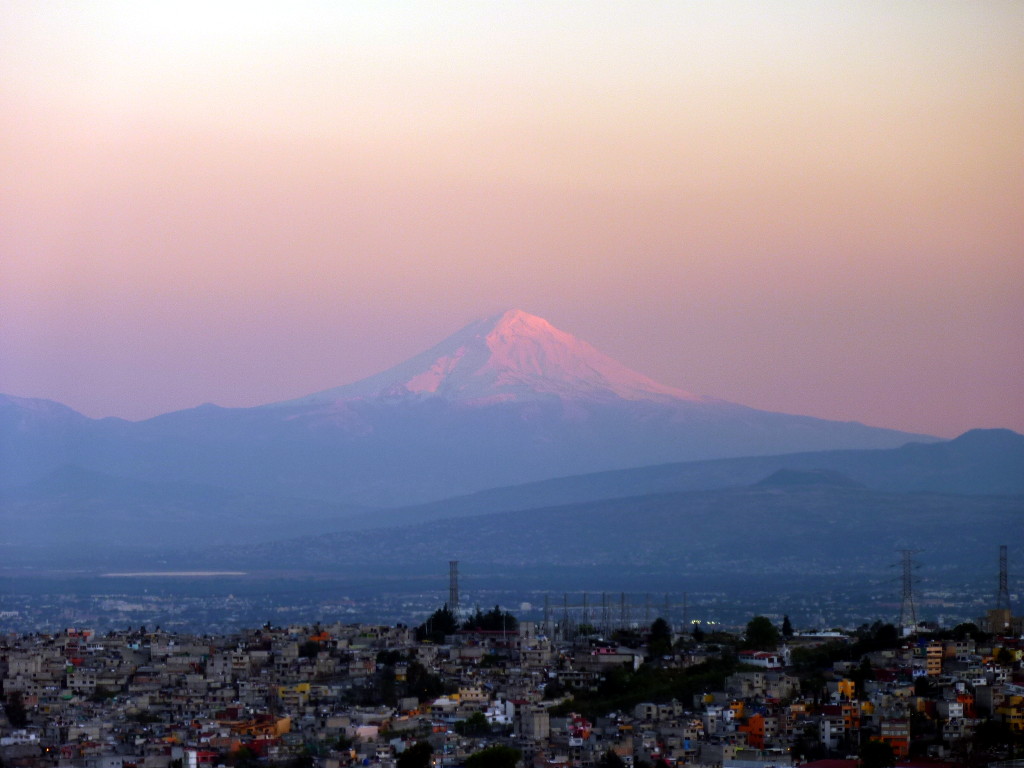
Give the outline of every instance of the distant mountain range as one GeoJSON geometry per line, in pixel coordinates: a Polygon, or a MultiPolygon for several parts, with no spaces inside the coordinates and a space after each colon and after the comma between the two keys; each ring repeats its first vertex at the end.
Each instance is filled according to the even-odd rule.
{"type": "Polygon", "coordinates": [[[292,400],[254,408],[231,409],[207,405],[138,422],[110,419],[93,420],[50,401],[0,396],[0,485],[10,488],[40,481],[65,467],[149,483],[181,483],[225,489],[247,496],[268,496],[377,507],[411,505],[494,488],[566,476],[674,462],[840,449],[877,449],[936,442],[935,438],[867,426],[757,410],[663,385],[629,369],[536,316],[515,310],[473,323],[419,356],[366,380],[292,400]]]}
{"type": "Polygon", "coordinates": [[[487,491],[432,504],[351,516],[341,524],[356,529],[279,541],[226,556],[226,562],[301,563],[307,568],[368,575],[428,572],[448,559],[458,559],[466,571],[514,583],[587,585],[591,588],[643,589],[646,584],[743,584],[748,592],[797,583],[813,591],[815,585],[884,581],[900,547],[912,548],[927,566],[930,589],[947,589],[990,579],[999,545],[1008,543],[1014,563],[1024,551],[1024,436],[1005,430],[975,430],[945,444],[907,446],[885,450],[824,452],[667,465],[559,479],[487,491]]]}
{"type": "Polygon", "coordinates": [[[200,568],[229,567],[247,570],[309,570],[384,576],[435,571],[448,559],[459,559],[477,573],[504,573],[506,578],[560,581],[607,575],[613,563],[615,578],[639,584],[642,579],[723,578],[738,561],[766,577],[787,578],[798,572],[863,573],[891,559],[897,545],[923,549],[954,582],[970,571],[989,568],[997,544],[1010,543],[1017,558],[1024,538],[1024,436],[1005,430],[975,430],[946,443],[875,450],[832,451],[661,465],[522,484],[400,509],[364,509],[320,501],[250,494],[178,481],[153,482],[118,478],[67,466],[35,482],[0,492],[4,536],[0,543],[0,558],[12,563],[142,567],[151,562],[200,568]]]}
{"type": "Polygon", "coordinates": [[[878,491],[901,493],[931,493],[961,495],[1024,495],[1024,436],[1006,429],[972,430],[949,442],[927,444],[913,443],[893,449],[839,450],[673,463],[558,478],[492,489],[430,503],[363,515],[356,513],[344,523],[348,526],[375,527],[450,518],[674,492],[720,490],[753,485],[773,478],[776,483],[836,477],[852,484],[878,491]]]}
{"type": "Polygon", "coordinates": [[[748,593],[788,582],[812,591],[815,585],[865,579],[888,581],[900,547],[915,549],[917,560],[928,565],[927,582],[935,590],[993,581],[999,544],[1010,544],[1012,562],[1018,562],[1024,537],[1024,496],[964,496],[947,494],[886,492],[863,488],[839,476],[819,476],[820,482],[810,482],[807,472],[799,483],[785,473],[777,473],[770,479],[751,486],[710,491],[681,491],[420,522],[382,530],[325,534],[212,553],[209,561],[232,567],[284,567],[294,563],[311,572],[336,572],[378,578],[443,571],[445,561],[456,558],[464,572],[476,574],[478,583],[499,577],[509,582],[554,585],[589,582],[589,589],[643,589],[658,585],[745,583],[748,593]]]}

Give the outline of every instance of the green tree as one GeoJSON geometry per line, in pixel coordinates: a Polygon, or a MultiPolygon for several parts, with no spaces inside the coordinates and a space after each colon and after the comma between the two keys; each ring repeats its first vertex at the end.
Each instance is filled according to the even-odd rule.
{"type": "Polygon", "coordinates": [[[433,751],[433,747],[427,741],[420,741],[408,747],[398,755],[396,763],[397,768],[430,768],[433,751]]]}
{"type": "Polygon", "coordinates": [[[421,700],[433,699],[446,693],[447,689],[445,684],[439,675],[431,674],[429,670],[420,663],[415,661],[409,663],[407,668],[405,686],[405,695],[414,696],[421,700]]]}
{"type": "Polygon", "coordinates": [[[869,650],[883,650],[898,647],[901,642],[900,634],[896,627],[890,623],[883,624],[880,622],[875,622],[871,629],[869,650]]]}
{"type": "Polygon", "coordinates": [[[705,638],[705,633],[701,627],[699,622],[694,622],[692,625],[692,636],[695,642],[703,642],[705,638]]]}
{"type": "Polygon", "coordinates": [[[89,696],[88,701],[96,703],[102,703],[117,696],[117,692],[106,688],[103,686],[97,685],[89,696]]]}
{"type": "Polygon", "coordinates": [[[544,685],[543,700],[552,700],[557,699],[565,695],[566,691],[565,687],[557,680],[550,680],[544,685]]]}
{"type": "Polygon", "coordinates": [[[471,755],[465,759],[465,768],[514,768],[521,757],[521,752],[516,749],[502,745],[493,745],[471,755]]]}
{"type": "Polygon", "coordinates": [[[458,734],[469,737],[475,737],[487,735],[491,734],[491,729],[490,724],[484,714],[480,712],[475,712],[466,719],[457,721],[454,725],[454,729],[458,734]]]}
{"type": "Polygon", "coordinates": [[[612,632],[611,641],[619,646],[623,646],[634,649],[640,648],[643,643],[640,633],[636,630],[632,629],[617,629],[612,632]]]}
{"type": "Polygon", "coordinates": [[[512,632],[517,631],[518,621],[511,613],[502,611],[496,604],[493,609],[484,614],[477,606],[475,613],[463,623],[463,629],[468,630],[497,632],[501,631],[512,632]]]}
{"type": "Polygon", "coordinates": [[[380,650],[376,656],[376,663],[387,666],[393,666],[401,662],[406,658],[401,651],[395,650],[380,650]]]}
{"type": "Polygon", "coordinates": [[[20,692],[15,691],[10,693],[6,698],[5,713],[12,727],[18,729],[26,727],[28,721],[26,709],[20,692]]]}
{"type": "Polygon", "coordinates": [[[861,768],[892,768],[895,764],[895,755],[892,748],[888,743],[877,740],[870,740],[862,744],[859,755],[861,763],[861,768]]]}
{"type": "Polygon", "coordinates": [[[953,638],[957,640],[963,640],[970,638],[978,642],[988,639],[989,635],[981,630],[975,623],[969,622],[959,624],[953,628],[952,633],[953,638]]]}
{"type": "Polygon", "coordinates": [[[609,748],[596,763],[596,768],[625,768],[625,763],[619,755],[609,748]]]}
{"type": "Polygon", "coordinates": [[[767,617],[761,616],[755,616],[747,625],[745,635],[745,646],[750,649],[766,650],[777,647],[780,639],[780,633],[767,617]]]}
{"type": "Polygon", "coordinates": [[[302,658],[307,658],[311,659],[316,658],[320,650],[320,646],[318,642],[314,640],[307,640],[300,645],[299,650],[299,656],[302,658]]]}
{"type": "Polygon", "coordinates": [[[931,697],[935,695],[936,691],[936,682],[934,678],[926,675],[922,675],[914,679],[914,692],[916,696],[925,697],[931,697]]]}
{"type": "Polygon", "coordinates": [[[784,615],[781,631],[783,637],[787,639],[793,638],[794,632],[790,619],[788,615],[784,615]]]}
{"type": "Polygon", "coordinates": [[[872,665],[869,658],[866,654],[862,658],[857,668],[850,674],[850,678],[856,686],[855,695],[859,696],[863,696],[866,690],[865,685],[867,681],[872,680],[874,674],[872,665]]]}
{"type": "Polygon", "coordinates": [[[989,719],[983,721],[976,726],[972,741],[975,749],[985,752],[1008,752],[1013,749],[1014,735],[1010,725],[1004,722],[989,719]]]}
{"type": "Polygon", "coordinates": [[[340,734],[337,740],[333,746],[333,749],[340,751],[346,751],[350,750],[353,744],[353,740],[344,734],[340,734]]]}
{"type": "Polygon", "coordinates": [[[618,697],[628,694],[633,687],[634,675],[628,665],[614,666],[604,672],[598,687],[598,695],[605,697],[618,697]]]}
{"type": "Polygon", "coordinates": [[[242,745],[228,756],[228,764],[239,768],[255,768],[258,764],[258,759],[256,754],[250,747],[242,745]]]}
{"type": "Polygon", "coordinates": [[[437,610],[421,625],[416,630],[416,641],[421,642],[428,641],[438,643],[442,643],[447,635],[454,634],[458,628],[458,621],[446,602],[443,607],[437,610]]]}
{"type": "Polygon", "coordinates": [[[658,617],[651,625],[648,643],[648,649],[651,655],[656,657],[665,655],[671,652],[672,644],[672,630],[667,622],[664,618],[658,617]]]}

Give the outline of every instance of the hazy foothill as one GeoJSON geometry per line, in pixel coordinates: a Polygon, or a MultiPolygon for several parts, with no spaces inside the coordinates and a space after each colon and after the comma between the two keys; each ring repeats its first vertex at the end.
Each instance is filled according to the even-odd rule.
{"type": "Polygon", "coordinates": [[[370,379],[292,400],[254,408],[200,407],[139,422],[89,419],[57,403],[4,396],[0,404],[0,448],[6,561],[16,565],[130,570],[157,561],[178,569],[331,573],[362,578],[417,578],[442,572],[447,561],[459,559],[480,585],[528,582],[537,589],[686,590],[687,584],[732,589],[754,572],[761,590],[798,580],[812,593],[852,579],[878,584],[903,547],[927,552],[931,588],[990,580],[999,546],[1024,541],[1024,437],[1008,430],[976,430],[951,440],[793,415],[765,412],[664,386],[624,366],[540,318],[515,310],[473,323],[425,352],[370,379]]]}

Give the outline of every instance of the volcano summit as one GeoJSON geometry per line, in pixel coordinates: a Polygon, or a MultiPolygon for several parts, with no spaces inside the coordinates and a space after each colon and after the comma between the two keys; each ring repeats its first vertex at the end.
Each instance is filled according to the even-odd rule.
{"type": "Polygon", "coordinates": [[[64,465],[146,481],[186,481],[242,491],[379,506],[417,503],[499,486],[567,475],[677,461],[846,448],[887,448],[931,438],[851,423],[761,411],[660,384],[628,368],[540,318],[516,309],[469,325],[418,356],[367,379],[295,399],[253,408],[230,409],[207,405],[135,423],[110,419],[93,421],[73,411],[19,398],[0,398],[0,447],[5,485],[34,481],[64,465]]]}
{"type": "Polygon", "coordinates": [[[588,344],[554,327],[546,320],[519,310],[509,310],[503,314],[474,322],[434,347],[395,367],[357,383],[321,392],[288,404],[308,404],[402,394],[440,397],[448,401],[480,404],[504,402],[525,402],[554,397],[570,400],[699,401],[703,399],[684,391],[663,385],[627,368],[588,344]]]}

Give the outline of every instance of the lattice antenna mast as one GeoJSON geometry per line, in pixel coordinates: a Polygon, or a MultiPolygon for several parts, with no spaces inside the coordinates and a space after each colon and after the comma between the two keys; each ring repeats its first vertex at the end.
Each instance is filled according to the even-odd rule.
{"type": "Polygon", "coordinates": [[[562,635],[562,639],[566,641],[570,641],[574,639],[574,631],[569,611],[569,607],[567,595],[563,593],[563,612],[561,625],[562,635]]]}
{"type": "Polygon", "coordinates": [[[449,574],[450,578],[449,591],[449,609],[457,619],[459,615],[459,603],[458,562],[456,559],[449,562],[449,574]]]}
{"type": "Polygon", "coordinates": [[[999,551],[999,575],[996,605],[996,610],[1010,610],[1010,601],[1008,585],[1008,570],[1007,545],[1001,545],[999,551]]]}
{"type": "Polygon", "coordinates": [[[913,594],[913,571],[916,565],[912,555],[921,550],[905,549],[899,549],[902,556],[902,595],[899,622],[901,628],[917,627],[916,611],[913,594]]]}

